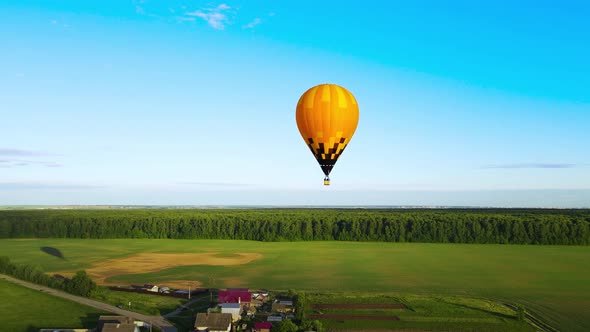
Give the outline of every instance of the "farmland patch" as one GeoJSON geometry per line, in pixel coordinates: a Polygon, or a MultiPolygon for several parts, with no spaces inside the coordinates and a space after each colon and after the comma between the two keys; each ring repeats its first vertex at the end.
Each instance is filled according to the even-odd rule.
{"type": "MultiPolygon", "coordinates": [[[[179,266],[234,266],[247,264],[259,259],[263,256],[258,253],[237,253],[230,255],[221,255],[209,252],[210,253],[177,253],[173,254],[165,253],[142,253],[121,258],[115,258],[94,263],[92,266],[86,269],[87,273],[99,284],[104,285],[116,285],[108,280],[110,277],[129,274],[146,273],[155,272],[169,268],[179,266]]],[[[192,287],[202,286],[193,280],[172,280],[165,284],[170,287],[186,288],[189,281],[192,287]]],[[[57,271],[52,273],[60,274],[66,276],[72,276],[76,271],[57,271]]]]}

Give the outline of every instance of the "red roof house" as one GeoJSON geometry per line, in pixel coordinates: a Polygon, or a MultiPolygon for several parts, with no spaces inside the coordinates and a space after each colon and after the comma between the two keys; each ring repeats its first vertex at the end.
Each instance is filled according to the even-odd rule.
{"type": "Polygon", "coordinates": [[[229,303],[250,303],[252,295],[247,288],[240,288],[236,289],[229,288],[225,291],[220,290],[218,293],[218,304],[229,303]]]}
{"type": "Polygon", "coordinates": [[[254,331],[257,332],[269,332],[272,327],[272,323],[270,322],[258,322],[254,324],[254,331]]]}

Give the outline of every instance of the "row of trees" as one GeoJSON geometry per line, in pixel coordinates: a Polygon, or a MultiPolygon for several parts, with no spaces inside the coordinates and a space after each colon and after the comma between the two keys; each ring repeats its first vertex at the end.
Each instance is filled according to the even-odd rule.
{"type": "Polygon", "coordinates": [[[233,209],[204,210],[200,209],[114,209],[110,210],[50,210],[0,211],[0,238],[159,238],[182,239],[234,239],[268,241],[290,241],[331,240],[356,241],[475,243],[531,244],[589,245],[590,241],[590,210],[513,210],[455,209],[441,210],[393,209],[389,210],[365,209],[233,209]]]}
{"type": "Polygon", "coordinates": [[[10,261],[8,257],[2,256],[0,259],[0,273],[10,275],[16,278],[37,284],[65,291],[72,294],[87,297],[89,297],[91,294],[97,287],[96,283],[89,277],[85,271],[79,271],[70,279],[53,277],[46,274],[38,267],[24,264],[16,264],[10,261]]]}
{"type": "Polygon", "coordinates": [[[322,323],[318,320],[313,320],[293,321],[289,319],[285,319],[278,323],[274,323],[272,327],[271,332],[302,332],[311,331],[320,332],[324,332],[325,330],[322,323]]]}

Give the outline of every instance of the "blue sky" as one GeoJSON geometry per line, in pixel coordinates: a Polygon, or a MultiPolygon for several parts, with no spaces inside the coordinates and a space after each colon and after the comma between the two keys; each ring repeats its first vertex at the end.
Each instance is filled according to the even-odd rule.
{"type": "Polygon", "coordinates": [[[572,1],[412,2],[363,1],[354,5],[336,1],[23,1],[0,1],[0,116],[0,204],[192,204],[199,205],[252,204],[275,205],[457,205],[575,207],[590,206],[590,89],[590,44],[588,40],[590,4],[572,1]],[[295,106],[300,95],[314,85],[328,82],[343,85],[357,97],[361,115],[356,135],[331,174],[332,187],[322,187],[323,173],[299,135],[295,122],[295,106]]]}

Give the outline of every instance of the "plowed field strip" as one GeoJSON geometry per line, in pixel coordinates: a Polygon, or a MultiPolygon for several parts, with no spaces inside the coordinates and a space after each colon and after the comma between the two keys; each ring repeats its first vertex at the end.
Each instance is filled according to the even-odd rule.
{"type": "Polygon", "coordinates": [[[314,309],[404,309],[406,308],[404,304],[313,304],[311,307],[314,309]]]}
{"type": "Polygon", "coordinates": [[[399,316],[387,315],[356,315],[324,314],[312,314],[308,316],[312,319],[333,320],[400,320],[399,316]]]}

